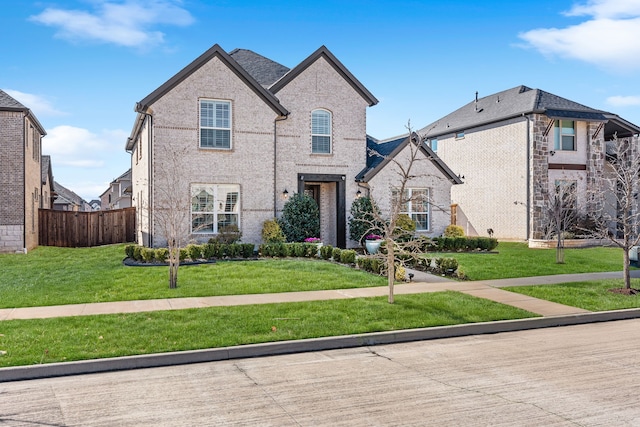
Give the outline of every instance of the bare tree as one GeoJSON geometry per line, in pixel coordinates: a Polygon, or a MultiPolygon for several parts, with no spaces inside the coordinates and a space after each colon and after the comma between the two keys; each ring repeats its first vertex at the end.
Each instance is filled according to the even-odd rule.
{"type": "Polygon", "coordinates": [[[180,262],[180,249],[186,245],[190,232],[190,213],[189,208],[191,200],[188,185],[188,181],[185,176],[185,168],[184,161],[186,150],[172,150],[167,152],[162,161],[156,163],[157,170],[154,182],[155,197],[154,198],[153,213],[156,224],[160,232],[167,241],[169,268],[169,289],[177,288],[178,280],[178,273],[180,262]]]}
{"type": "Polygon", "coordinates": [[[607,143],[607,170],[602,180],[602,188],[594,189],[591,195],[594,206],[592,218],[594,229],[591,233],[596,238],[606,239],[623,250],[623,273],[625,293],[631,294],[637,292],[631,288],[629,268],[629,251],[640,242],[640,211],[638,207],[638,200],[640,169],[640,155],[637,137],[621,138],[614,136],[614,140],[607,143]]]}
{"type": "Polygon", "coordinates": [[[410,182],[426,175],[420,173],[418,166],[420,162],[430,161],[420,153],[424,138],[413,132],[409,122],[406,127],[409,132],[409,142],[406,146],[407,154],[403,156],[385,156],[374,150],[369,150],[369,155],[382,157],[390,162],[384,168],[392,168],[397,178],[396,184],[392,186],[392,196],[388,217],[384,217],[371,191],[370,193],[371,204],[373,208],[369,219],[365,219],[370,225],[369,230],[381,230],[385,245],[385,252],[377,256],[384,261],[384,267],[388,282],[388,303],[394,303],[394,287],[396,276],[396,264],[405,266],[409,260],[416,259],[421,252],[416,242],[407,239],[407,231],[399,227],[399,220],[404,206],[411,202],[426,202],[431,203],[430,194],[428,200],[424,200],[425,195],[414,195],[408,191],[410,182]]]}
{"type": "Polygon", "coordinates": [[[556,263],[562,264],[565,262],[564,257],[564,242],[568,230],[576,225],[578,215],[577,202],[577,188],[575,181],[562,180],[555,183],[554,188],[549,194],[547,208],[548,229],[546,239],[556,238],[556,263]]]}

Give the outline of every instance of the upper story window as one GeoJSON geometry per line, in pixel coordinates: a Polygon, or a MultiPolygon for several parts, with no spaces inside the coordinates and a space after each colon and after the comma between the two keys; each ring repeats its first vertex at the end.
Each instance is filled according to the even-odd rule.
{"type": "Polygon", "coordinates": [[[457,132],[455,138],[458,139],[463,139],[465,136],[465,132],[463,131],[459,132],[457,132]]]}
{"type": "Polygon", "coordinates": [[[231,104],[229,101],[209,100],[200,100],[200,147],[204,148],[231,149],[231,104]]]}
{"type": "Polygon", "coordinates": [[[325,110],[314,110],[312,113],[312,153],[329,154],[331,153],[331,113],[325,110]]]}
{"type": "Polygon", "coordinates": [[[560,150],[575,151],[576,147],[575,140],[576,136],[575,127],[575,122],[568,120],[556,120],[554,124],[554,150],[560,150]]]}
{"type": "Polygon", "coordinates": [[[438,140],[437,138],[427,139],[427,144],[432,150],[433,151],[437,153],[438,145],[438,140]]]}

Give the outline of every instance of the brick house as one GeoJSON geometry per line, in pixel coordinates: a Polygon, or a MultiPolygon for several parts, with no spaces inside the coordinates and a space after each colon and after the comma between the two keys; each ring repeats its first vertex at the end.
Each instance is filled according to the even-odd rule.
{"type": "Polygon", "coordinates": [[[38,246],[38,209],[42,200],[41,140],[46,132],[33,113],[26,107],[0,89],[0,252],[25,252],[38,246]]]}
{"type": "Polygon", "coordinates": [[[132,155],[132,202],[137,210],[137,242],[149,246],[159,246],[167,244],[160,231],[158,215],[170,203],[162,191],[165,185],[180,183],[175,192],[189,196],[179,203],[190,218],[185,221],[192,240],[205,241],[226,224],[238,224],[245,242],[260,243],[263,221],[279,216],[289,194],[305,192],[313,196],[319,204],[321,219],[321,238],[325,243],[341,247],[356,244],[348,241],[348,213],[352,202],[363,187],[356,179],[367,166],[366,108],[379,102],[326,47],[322,46],[299,64],[291,69],[248,50],[237,49],[227,53],[219,45],[215,45],[138,103],[135,108],[137,116],[125,149],[132,155]],[[175,153],[180,153],[179,163],[174,161],[175,153]],[[174,179],[163,179],[168,172],[174,179]]]}
{"type": "Polygon", "coordinates": [[[443,161],[463,177],[464,185],[453,187],[451,197],[454,204],[456,221],[465,228],[469,235],[486,235],[490,228],[496,237],[503,239],[526,240],[544,238],[547,221],[545,207],[549,192],[562,183],[569,183],[577,188],[577,205],[584,213],[589,208],[587,199],[589,192],[606,171],[606,142],[611,140],[616,133],[619,138],[634,138],[636,143],[640,128],[614,114],[594,109],[544,91],[523,86],[513,88],[478,99],[477,94],[475,100],[423,128],[420,132],[443,161]]]}
{"type": "Polygon", "coordinates": [[[399,186],[398,175],[400,171],[393,160],[397,160],[404,168],[409,164],[411,156],[409,143],[413,142],[417,153],[404,194],[402,199],[407,200],[400,212],[411,217],[416,224],[416,233],[420,235],[433,236],[440,236],[451,222],[450,210],[451,192],[452,185],[463,183],[453,172],[417,134],[413,133],[411,139],[409,135],[380,141],[370,136],[367,137],[367,167],[355,178],[364,189],[364,193],[372,197],[382,212],[388,212],[391,208],[391,203],[397,195],[399,186]]]}

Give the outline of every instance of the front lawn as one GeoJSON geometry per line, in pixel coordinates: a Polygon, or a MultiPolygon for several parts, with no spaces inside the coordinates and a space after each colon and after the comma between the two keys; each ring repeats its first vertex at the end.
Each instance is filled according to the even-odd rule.
{"type": "Polygon", "coordinates": [[[537,315],[516,308],[455,292],[440,292],[414,295],[397,295],[395,304],[389,304],[385,297],[226,307],[218,307],[141,313],[26,320],[0,321],[0,366],[4,367],[164,352],[189,350],[268,342],[416,328],[533,317],[537,315]]]}
{"type": "Polygon", "coordinates": [[[283,292],[384,286],[386,282],[384,278],[342,265],[319,260],[295,259],[221,262],[214,264],[187,266],[180,266],[177,289],[168,289],[168,267],[128,267],[123,265],[124,244],[89,248],[70,248],[40,247],[27,254],[0,254],[0,308],[6,308],[131,300],[283,292]]]}
{"type": "MultiPolygon", "coordinates": [[[[623,287],[623,283],[622,279],[610,279],[605,280],[548,285],[513,287],[506,287],[502,289],[531,296],[538,298],[592,311],[603,311],[633,308],[640,308],[640,296],[636,295],[631,296],[610,292],[610,289],[623,287]]],[[[631,284],[631,288],[640,288],[640,279],[632,279],[631,284]]]]}
{"type": "Polygon", "coordinates": [[[469,280],[483,280],[563,274],[614,271],[623,271],[623,253],[621,249],[613,247],[598,247],[575,249],[565,249],[565,264],[559,264],[555,263],[555,249],[529,249],[527,243],[505,242],[500,242],[496,249],[497,253],[461,253],[429,255],[431,257],[440,256],[453,257],[458,260],[460,269],[465,273],[469,280]]]}

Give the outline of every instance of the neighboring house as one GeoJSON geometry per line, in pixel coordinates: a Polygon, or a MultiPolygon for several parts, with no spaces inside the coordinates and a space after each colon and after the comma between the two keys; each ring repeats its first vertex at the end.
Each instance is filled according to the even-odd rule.
{"type": "Polygon", "coordinates": [[[25,252],[38,246],[38,209],[41,203],[42,180],[41,151],[41,140],[46,134],[45,130],[30,110],[0,89],[0,252],[25,252]]]}
{"type": "Polygon", "coordinates": [[[178,193],[191,195],[191,199],[181,204],[193,240],[204,241],[213,236],[225,225],[237,225],[242,232],[242,241],[261,243],[261,232],[264,221],[279,216],[289,194],[306,192],[314,197],[319,204],[321,219],[321,239],[327,244],[343,247],[356,245],[348,240],[347,217],[352,202],[361,192],[361,174],[367,167],[366,109],[379,102],[326,47],[322,46],[294,68],[290,69],[248,50],[237,49],[227,53],[219,45],[215,45],[145,98],[136,104],[137,117],[125,148],[132,156],[133,205],[137,208],[137,241],[143,245],[156,246],[167,244],[159,225],[158,214],[169,205],[163,202],[163,186],[167,185],[167,172],[180,186],[178,193]],[[171,157],[179,153],[177,165],[171,157]]]}
{"type": "Polygon", "coordinates": [[[53,209],[53,204],[56,196],[53,182],[54,182],[52,170],[51,159],[49,155],[42,155],[41,160],[41,171],[42,183],[40,203],[40,209],[53,209]]]}
{"type": "Polygon", "coordinates": [[[640,128],[614,114],[594,109],[544,91],[523,86],[514,88],[478,99],[477,94],[475,100],[424,128],[418,133],[427,138],[427,144],[436,150],[439,157],[450,167],[462,176],[464,184],[453,188],[451,197],[455,207],[454,216],[458,224],[464,227],[468,235],[485,235],[491,231],[496,238],[524,240],[543,238],[547,227],[546,208],[549,193],[559,185],[571,184],[577,189],[578,205],[583,213],[589,210],[589,193],[606,171],[606,143],[616,135],[620,138],[636,138],[640,128]]]}
{"type": "Polygon", "coordinates": [[[389,213],[392,201],[398,195],[400,183],[399,167],[393,161],[396,161],[404,168],[409,167],[411,155],[410,141],[414,144],[414,149],[418,151],[409,173],[411,177],[407,182],[402,200],[407,200],[400,212],[409,216],[415,221],[417,235],[440,236],[451,222],[450,210],[451,196],[451,186],[463,183],[417,134],[413,133],[410,139],[408,135],[383,141],[379,141],[369,136],[367,138],[367,167],[355,178],[365,189],[365,195],[371,196],[381,211],[389,213]]]}
{"type": "Polygon", "coordinates": [[[83,212],[87,211],[91,211],[91,206],[81,197],[74,192],[68,189],[54,180],[54,190],[56,194],[56,198],[53,205],[53,210],[70,211],[79,211],[83,212]]]}
{"type": "Polygon", "coordinates": [[[104,210],[108,210],[126,208],[132,206],[132,193],[131,174],[132,176],[131,168],[110,183],[109,188],[102,193],[100,197],[100,209],[104,210]]]}
{"type": "Polygon", "coordinates": [[[101,200],[97,199],[94,199],[89,202],[92,211],[100,211],[101,209],[101,200]]]}

